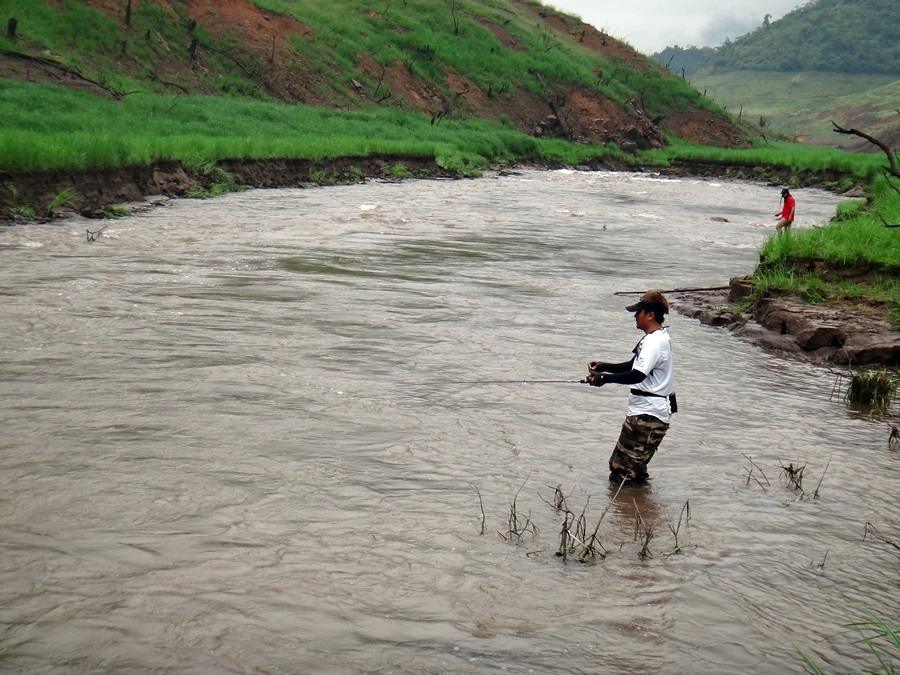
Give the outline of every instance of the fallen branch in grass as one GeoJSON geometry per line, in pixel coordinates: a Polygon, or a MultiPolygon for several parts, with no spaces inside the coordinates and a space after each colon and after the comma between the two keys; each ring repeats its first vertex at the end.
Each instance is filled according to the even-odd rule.
{"type": "Polygon", "coordinates": [[[107,92],[117,100],[121,100],[124,96],[123,92],[114,89],[95,80],[88,78],[76,70],[58,61],[44,57],[34,56],[17,51],[0,48],[0,54],[14,58],[35,63],[58,70],[97,87],[107,92]]]}
{"type": "Polygon", "coordinates": [[[896,178],[900,178],[900,167],[898,167],[898,163],[896,155],[886,143],[875,137],[865,132],[853,128],[847,129],[842,127],[832,120],[833,131],[840,134],[851,135],[855,135],[864,139],[880,148],[886,155],[889,165],[889,173],[896,178]]]}

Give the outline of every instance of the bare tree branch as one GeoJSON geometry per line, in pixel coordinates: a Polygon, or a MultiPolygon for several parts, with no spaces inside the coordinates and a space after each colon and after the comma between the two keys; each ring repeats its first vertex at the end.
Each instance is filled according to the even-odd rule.
{"type": "Polygon", "coordinates": [[[848,135],[854,135],[862,138],[877,146],[884,152],[887,157],[890,167],[889,171],[895,177],[900,179],[900,170],[895,153],[882,141],[862,131],[855,129],[845,129],[832,120],[833,130],[837,133],[848,135]]]}
{"type": "Polygon", "coordinates": [[[0,53],[7,56],[37,63],[46,66],[51,67],[102,89],[118,100],[122,99],[123,93],[99,82],[86,77],[76,70],[52,59],[27,54],[7,49],[0,49],[0,53]]]}

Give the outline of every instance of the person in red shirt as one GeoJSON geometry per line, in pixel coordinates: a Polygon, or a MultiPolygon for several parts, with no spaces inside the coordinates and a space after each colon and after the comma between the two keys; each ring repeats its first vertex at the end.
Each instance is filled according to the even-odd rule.
{"type": "Polygon", "coordinates": [[[795,217],[796,203],[795,199],[790,193],[788,189],[784,188],[781,192],[781,197],[784,203],[781,212],[774,214],[778,219],[776,225],[776,229],[778,233],[785,231],[789,231],[795,217]]]}

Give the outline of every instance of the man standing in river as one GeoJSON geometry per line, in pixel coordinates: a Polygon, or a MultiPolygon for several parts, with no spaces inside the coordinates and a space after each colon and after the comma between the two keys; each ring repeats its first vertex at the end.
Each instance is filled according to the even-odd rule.
{"type": "Polygon", "coordinates": [[[781,212],[774,214],[778,219],[776,225],[776,229],[779,234],[783,231],[789,232],[795,217],[796,203],[795,199],[790,193],[788,189],[784,188],[781,192],[781,197],[783,201],[783,206],[781,212]]]}
{"type": "Polygon", "coordinates": [[[636,327],[645,333],[633,350],[634,355],[631,360],[622,363],[590,362],[586,382],[595,387],[610,383],[631,385],[627,412],[620,435],[609,461],[610,481],[617,483],[624,481],[631,484],[643,483],[647,478],[647,467],[669,427],[671,416],[677,409],[674,392],[673,357],[669,332],[661,325],[669,309],[668,301],[660,291],[652,290],[643,294],[638,302],[625,308],[634,314],[636,327]]]}

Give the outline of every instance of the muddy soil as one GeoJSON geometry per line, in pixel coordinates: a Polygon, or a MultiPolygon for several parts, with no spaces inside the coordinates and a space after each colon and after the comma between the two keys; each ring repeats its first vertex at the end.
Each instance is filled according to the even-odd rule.
{"type": "Polygon", "coordinates": [[[730,279],[730,289],[710,292],[687,292],[673,295],[673,307],[682,314],[695,318],[708,325],[723,327],[767,349],[818,363],[831,363],[851,366],[880,365],[895,367],[900,366],[900,334],[877,308],[862,305],[855,307],[808,303],[792,296],[776,296],[764,298],[750,311],[741,311],[742,303],[752,291],[752,284],[745,276],[730,279]]]}
{"type": "MultiPolygon", "coordinates": [[[[193,194],[201,195],[223,179],[222,174],[210,173],[172,161],[155,163],[149,166],[79,171],[49,171],[13,174],[0,172],[0,184],[6,189],[0,190],[0,217],[15,220],[26,205],[37,217],[64,216],[76,213],[89,217],[103,217],[111,206],[131,202],[139,202],[149,195],[180,197],[193,194]],[[55,198],[68,188],[74,191],[72,197],[52,214],[48,211],[55,198]]],[[[443,169],[432,159],[385,155],[360,158],[340,158],[323,162],[295,159],[267,160],[224,160],[217,164],[237,185],[257,188],[296,187],[358,182],[366,178],[395,180],[399,177],[459,177],[454,173],[443,169]]]]}

